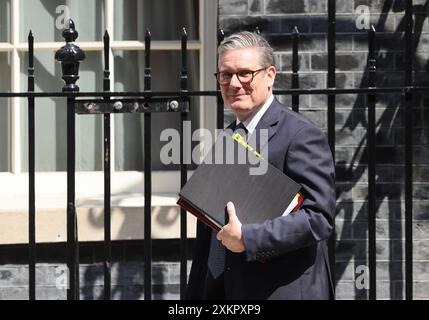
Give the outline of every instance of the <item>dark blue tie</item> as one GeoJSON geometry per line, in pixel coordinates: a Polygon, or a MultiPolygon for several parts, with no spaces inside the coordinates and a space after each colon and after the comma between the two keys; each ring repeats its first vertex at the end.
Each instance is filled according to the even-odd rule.
{"type": "Polygon", "coordinates": [[[225,249],[221,242],[216,239],[216,232],[212,229],[210,248],[208,262],[208,267],[214,279],[216,279],[223,273],[225,265],[225,249]]]}
{"type": "MultiPolygon", "coordinates": [[[[210,248],[208,260],[208,267],[214,279],[216,279],[224,272],[225,264],[225,248],[220,241],[216,239],[216,232],[212,230],[210,248]]],[[[239,133],[246,139],[248,131],[241,121],[235,128],[234,131],[239,133]]]]}
{"type": "Polygon", "coordinates": [[[241,122],[235,127],[234,132],[238,132],[246,141],[248,131],[242,122],[241,122]]]}

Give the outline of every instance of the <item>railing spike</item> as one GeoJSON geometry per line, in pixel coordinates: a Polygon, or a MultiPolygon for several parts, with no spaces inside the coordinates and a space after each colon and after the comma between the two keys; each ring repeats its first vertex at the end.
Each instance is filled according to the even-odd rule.
{"type": "Polygon", "coordinates": [[[298,27],[296,26],[295,25],[292,31],[293,36],[294,35],[298,35],[299,33],[298,27]]]}
{"type": "Polygon", "coordinates": [[[225,37],[225,35],[224,30],[220,28],[218,31],[217,37],[218,39],[218,43],[222,42],[222,41],[225,37]]]}

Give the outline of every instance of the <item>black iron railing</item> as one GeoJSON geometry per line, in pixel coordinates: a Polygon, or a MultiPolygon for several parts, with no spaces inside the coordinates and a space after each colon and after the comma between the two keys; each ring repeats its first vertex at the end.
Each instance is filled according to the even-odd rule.
{"type": "MultiPolygon", "coordinates": [[[[224,121],[224,109],[222,99],[218,88],[214,91],[188,91],[187,50],[187,32],[183,29],[181,40],[181,58],[180,91],[160,92],[151,91],[151,35],[149,29],[145,33],[144,92],[110,92],[109,49],[110,39],[107,30],[104,36],[104,65],[103,92],[80,92],[76,82],[79,77],[79,61],[84,59],[84,54],[73,42],[78,36],[73,23],[70,19],[68,27],[62,32],[67,44],[56,53],[56,59],[62,63],[64,84],[63,92],[34,92],[34,39],[31,31],[28,37],[28,92],[0,93],[0,98],[17,97],[24,97],[28,99],[29,201],[29,299],[36,299],[35,289],[36,285],[35,273],[36,257],[35,224],[35,121],[34,117],[35,99],[43,97],[64,97],[67,101],[67,261],[69,272],[69,280],[68,299],[79,299],[79,260],[75,198],[75,114],[103,114],[104,122],[104,287],[105,300],[111,298],[111,232],[110,121],[110,114],[121,113],[144,113],[144,245],[144,299],[151,299],[152,293],[152,253],[151,230],[152,195],[151,156],[151,116],[153,112],[172,113],[181,112],[181,151],[184,148],[183,133],[183,124],[188,118],[190,96],[217,96],[217,127],[222,129],[224,121]]],[[[370,273],[369,299],[376,299],[376,162],[375,104],[379,93],[402,93],[405,109],[405,217],[406,299],[412,299],[413,280],[412,267],[413,263],[412,248],[412,160],[412,101],[414,93],[428,91],[428,87],[413,86],[412,75],[413,36],[412,1],[408,0],[406,8],[405,41],[405,57],[404,86],[376,88],[376,30],[372,25],[368,33],[368,87],[336,89],[335,70],[335,0],[328,0],[328,57],[327,88],[307,89],[299,89],[299,73],[298,52],[299,32],[296,26],[292,31],[293,50],[292,55],[292,89],[274,90],[275,95],[290,95],[292,99],[292,109],[299,111],[299,95],[323,94],[328,97],[327,122],[328,142],[335,157],[335,111],[336,95],[353,93],[367,95],[368,121],[367,143],[368,157],[368,261],[370,273]]],[[[180,257],[180,297],[184,298],[187,280],[187,229],[186,212],[181,208],[180,257]]],[[[335,234],[330,239],[330,255],[332,271],[335,267],[335,234]]],[[[187,182],[187,168],[181,152],[181,187],[187,182]]],[[[221,29],[218,33],[218,41],[223,40],[224,34],[221,29]]]]}
{"type": "MultiPolygon", "coordinates": [[[[336,1],[328,1],[328,61],[327,88],[336,88],[335,65],[335,45],[336,39],[335,39],[336,1]]],[[[333,160],[335,163],[335,94],[328,94],[327,98],[328,100],[328,106],[327,114],[328,142],[331,149],[333,160]]],[[[335,277],[336,272],[335,263],[335,256],[336,238],[335,223],[333,223],[333,231],[328,242],[329,256],[330,262],[331,274],[335,277]]]]}
{"type": "MultiPolygon", "coordinates": [[[[104,300],[111,300],[111,205],[110,201],[111,193],[111,182],[110,175],[111,165],[110,156],[111,152],[110,143],[110,113],[104,113],[103,117],[104,125],[103,139],[104,153],[103,160],[104,158],[104,300]]],[[[106,93],[110,91],[110,68],[109,51],[104,49],[104,61],[105,63],[104,68],[103,89],[106,93]]],[[[103,38],[104,44],[104,48],[110,48],[110,38],[108,32],[106,31],[103,38]]],[[[107,104],[110,104],[110,97],[105,97],[103,101],[107,104]]]]}

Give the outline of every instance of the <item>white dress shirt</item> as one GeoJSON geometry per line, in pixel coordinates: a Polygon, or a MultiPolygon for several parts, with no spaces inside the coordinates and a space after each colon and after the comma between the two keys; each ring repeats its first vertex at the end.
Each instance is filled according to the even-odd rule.
{"type": "MultiPolygon", "coordinates": [[[[266,101],[264,104],[252,118],[248,119],[246,119],[243,123],[248,132],[248,136],[250,136],[254,131],[258,123],[267,110],[269,106],[270,106],[274,99],[274,97],[271,93],[271,95],[266,101]]],[[[240,122],[237,117],[236,122],[237,126],[240,122]]]]}

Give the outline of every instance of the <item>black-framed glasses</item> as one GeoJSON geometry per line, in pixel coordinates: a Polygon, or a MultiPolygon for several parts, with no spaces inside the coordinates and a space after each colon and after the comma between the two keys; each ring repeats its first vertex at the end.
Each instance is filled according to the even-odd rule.
{"type": "Polygon", "coordinates": [[[236,75],[241,84],[247,84],[252,82],[254,78],[257,73],[263,70],[266,70],[269,66],[255,70],[241,70],[237,72],[233,73],[225,71],[214,73],[215,76],[220,85],[227,85],[230,83],[233,76],[236,75]]]}

